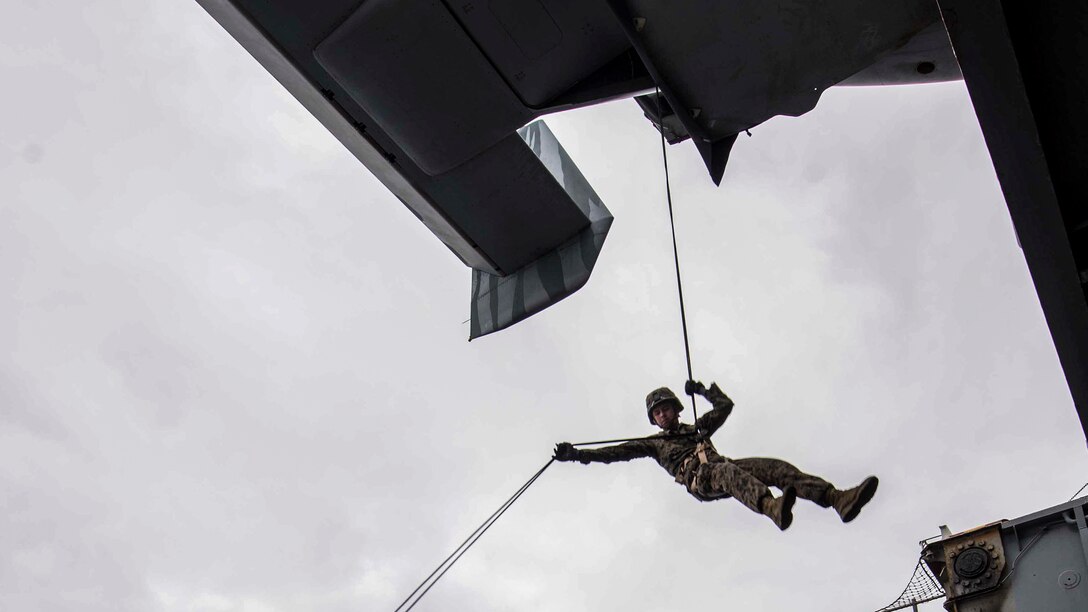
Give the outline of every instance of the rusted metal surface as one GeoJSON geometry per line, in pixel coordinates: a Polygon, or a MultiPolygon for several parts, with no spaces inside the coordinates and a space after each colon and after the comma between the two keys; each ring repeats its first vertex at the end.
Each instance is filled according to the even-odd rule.
{"type": "MultiPolygon", "coordinates": [[[[950,610],[958,608],[964,611],[976,609],[973,604],[965,608],[959,602],[998,588],[1001,584],[1006,567],[1005,549],[1002,541],[1000,523],[993,523],[928,545],[923,552],[923,558],[938,577],[942,579],[947,594],[945,607],[950,610]]],[[[977,608],[979,612],[998,609],[984,606],[977,608]]]]}

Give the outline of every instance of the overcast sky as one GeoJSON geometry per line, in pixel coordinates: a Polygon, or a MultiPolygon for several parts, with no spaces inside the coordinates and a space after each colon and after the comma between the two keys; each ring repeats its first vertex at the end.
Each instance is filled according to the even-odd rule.
{"type": "MultiPolygon", "coordinates": [[[[685,373],[657,134],[629,100],[550,117],[546,120],[616,218],[591,282],[573,297],[510,329],[468,344],[469,270],[195,3],[51,3],[11,0],[0,31],[0,337],[0,610],[391,611],[434,566],[549,458],[553,443],[649,434],[642,399],[656,385],[682,387],[685,373]]],[[[784,533],[734,501],[698,504],[650,460],[608,465],[555,464],[415,609],[476,611],[661,610],[871,611],[893,601],[909,578],[923,538],[1064,503],[1088,477],[1085,442],[963,83],[899,88],[833,89],[803,118],[776,118],[737,141],[722,187],[713,187],[690,142],[669,148],[696,377],[721,384],[738,406],[714,442],[727,457],[779,456],[845,487],[874,472],[883,480],[877,497],[854,524],[842,525],[834,512],[799,503],[793,528],[784,533]]]]}

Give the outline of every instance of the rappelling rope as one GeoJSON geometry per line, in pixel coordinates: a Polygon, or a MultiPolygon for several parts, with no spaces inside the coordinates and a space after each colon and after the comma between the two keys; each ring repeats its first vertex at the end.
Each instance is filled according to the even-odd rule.
{"type": "MultiPolygon", "coordinates": [[[[393,612],[409,612],[452,567],[482,536],[525,492],[556,460],[552,458],[541,468],[478,527],[457,547],[395,608],[393,612]]],[[[583,446],[615,443],[649,439],[648,437],[641,437],[573,443],[572,446],[583,446]]],[[[690,433],[682,434],[666,434],[655,438],[670,438],[689,437],[690,433]]]]}
{"type": "MultiPolygon", "coordinates": [[[[672,201],[666,145],[663,111],[661,103],[661,92],[659,86],[656,90],[655,102],[658,110],[658,118],[667,199],[678,293],[685,352],[688,380],[694,380],[692,366],[683,294],[672,201]]],[[[691,399],[694,421],[698,419],[695,397],[692,394],[691,399]]]]}
{"type": "Polygon", "coordinates": [[[570,445],[575,447],[607,444],[611,444],[654,439],[658,440],[665,439],[688,438],[695,434],[692,432],[685,433],[672,433],[659,435],[627,438],[606,440],[572,443],[570,445]]]}
{"type": "Polygon", "coordinates": [[[490,516],[422,581],[400,605],[393,612],[409,612],[445,574],[479,539],[520,497],[548,468],[555,461],[554,457],[541,468],[490,516]]]}

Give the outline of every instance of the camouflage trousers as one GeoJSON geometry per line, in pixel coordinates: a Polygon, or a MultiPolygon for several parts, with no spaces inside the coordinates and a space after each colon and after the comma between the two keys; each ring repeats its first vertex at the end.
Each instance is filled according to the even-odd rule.
{"type": "Polygon", "coordinates": [[[826,495],[833,485],[818,477],[804,473],[790,463],[774,458],[743,458],[739,459],[725,459],[704,464],[698,467],[688,489],[692,495],[704,501],[733,497],[755,512],[760,513],[760,499],[771,494],[769,487],[783,488],[793,486],[799,498],[809,500],[823,507],[827,507],[826,495]]]}

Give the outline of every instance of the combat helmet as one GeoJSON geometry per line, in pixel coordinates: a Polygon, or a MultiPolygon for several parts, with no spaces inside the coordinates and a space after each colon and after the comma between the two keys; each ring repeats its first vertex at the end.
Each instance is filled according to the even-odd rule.
{"type": "Polygon", "coordinates": [[[667,387],[661,387],[648,394],[646,398],[646,410],[648,419],[651,425],[656,425],[652,416],[652,411],[654,407],[663,403],[668,402],[673,403],[678,413],[683,411],[683,405],[679,400],[672,390],[667,387]]]}

